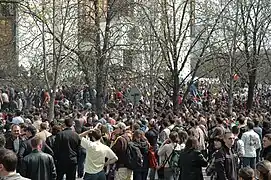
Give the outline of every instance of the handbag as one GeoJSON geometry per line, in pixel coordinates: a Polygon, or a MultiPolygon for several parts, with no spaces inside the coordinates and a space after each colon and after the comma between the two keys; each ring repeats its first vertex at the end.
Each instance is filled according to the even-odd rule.
{"type": "Polygon", "coordinates": [[[170,157],[168,157],[164,160],[162,164],[157,171],[158,177],[160,179],[164,179],[164,170],[165,166],[168,162],[173,154],[174,150],[175,150],[177,146],[176,144],[173,150],[169,156],[170,157]]]}

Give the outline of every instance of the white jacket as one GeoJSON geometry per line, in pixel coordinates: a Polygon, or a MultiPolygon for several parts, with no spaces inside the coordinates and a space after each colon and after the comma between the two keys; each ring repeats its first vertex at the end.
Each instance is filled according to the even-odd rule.
{"type": "Polygon", "coordinates": [[[242,138],[241,138],[244,143],[244,148],[245,152],[243,157],[255,157],[257,156],[256,151],[257,149],[261,148],[261,142],[258,134],[253,130],[250,130],[246,132],[242,135],[242,138]]]}

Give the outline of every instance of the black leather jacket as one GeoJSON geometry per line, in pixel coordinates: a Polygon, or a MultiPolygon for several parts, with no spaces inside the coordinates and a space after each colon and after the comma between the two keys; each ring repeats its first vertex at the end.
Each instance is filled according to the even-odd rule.
{"type": "Polygon", "coordinates": [[[56,180],[57,175],[53,157],[51,155],[35,150],[34,151],[25,157],[23,159],[22,167],[21,171],[21,175],[32,180],[56,180]]]}
{"type": "Polygon", "coordinates": [[[204,157],[200,151],[193,149],[186,149],[181,152],[179,161],[180,173],[179,180],[203,180],[202,167],[206,167],[208,163],[207,162],[207,161],[204,157]]]}

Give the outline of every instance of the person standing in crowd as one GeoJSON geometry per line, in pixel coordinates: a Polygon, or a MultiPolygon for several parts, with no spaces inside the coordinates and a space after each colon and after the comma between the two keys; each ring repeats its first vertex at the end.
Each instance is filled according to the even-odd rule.
{"type": "Polygon", "coordinates": [[[180,145],[177,143],[179,142],[178,133],[174,131],[169,134],[169,139],[165,140],[161,146],[158,151],[158,155],[161,160],[161,165],[164,165],[164,179],[167,180],[172,180],[177,177],[176,176],[173,171],[169,166],[168,158],[170,157],[173,150],[180,151],[181,149],[180,145]]]}
{"type": "Polygon", "coordinates": [[[243,159],[243,163],[244,167],[250,167],[253,169],[257,168],[256,167],[256,165],[257,149],[261,149],[261,142],[258,134],[253,130],[254,126],[254,124],[252,121],[248,121],[247,123],[248,131],[244,133],[243,132],[242,138],[241,138],[244,143],[245,155],[244,153],[243,159]]]}
{"type": "Polygon", "coordinates": [[[65,124],[66,128],[62,131],[57,134],[55,138],[54,149],[54,156],[57,163],[56,165],[57,171],[57,180],[62,180],[64,175],[66,174],[66,180],[75,180],[76,176],[76,168],[78,161],[78,155],[80,147],[81,141],[79,135],[75,132],[73,131],[71,127],[73,126],[73,120],[70,118],[66,119],[65,120],[65,124]]]}
{"type": "Polygon", "coordinates": [[[102,136],[100,130],[96,128],[95,128],[84,132],[80,134],[80,137],[82,137],[81,142],[81,146],[86,149],[86,156],[85,171],[84,180],[106,180],[105,172],[104,171],[104,167],[111,164],[115,163],[118,159],[116,155],[109,147],[105,145],[100,142],[102,136]],[[86,135],[88,135],[89,139],[85,138],[86,135]]]}
{"type": "Polygon", "coordinates": [[[31,180],[26,178],[22,177],[19,173],[16,173],[16,168],[18,160],[16,155],[13,151],[6,149],[2,148],[1,150],[0,148],[0,176],[4,178],[4,180],[31,180]]]}
{"type": "Polygon", "coordinates": [[[45,142],[48,137],[52,135],[49,131],[48,133],[49,126],[48,128],[48,123],[46,122],[44,122],[40,124],[40,130],[37,134],[36,136],[40,137],[44,142],[45,142]]]}
{"type": "Polygon", "coordinates": [[[238,168],[242,167],[243,163],[243,159],[245,152],[244,146],[244,142],[240,139],[239,140],[238,136],[240,132],[240,130],[238,126],[234,126],[233,125],[232,130],[231,130],[235,137],[234,144],[232,148],[235,155],[237,155],[238,159],[238,168]]]}
{"type": "Polygon", "coordinates": [[[116,171],[115,180],[126,180],[131,179],[132,175],[132,170],[128,169],[126,166],[126,152],[128,144],[132,139],[131,135],[127,132],[126,131],[127,126],[122,122],[117,123],[119,124],[113,126],[115,129],[113,133],[116,137],[115,141],[112,146],[112,148],[113,152],[117,155],[118,159],[118,160],[116,163],[116,171]]]}
{"type": "Polygon", "coordinates": [[[226,131],[224,135],[223,140],[224,142],[222,147],[219,151],[215,153],[215,171],[217,174],[217,180],[237,180],[237,161],[234,155],[232,148],[235,138],[231,131],[226,131]]]}
{"type": "Polygon", "coordinates": [[[149,166],[148,157],[149,144],[147,140],[144,136],[144,132],[141,130],[135,130],[133,134],[133,142],[135,146],[139,148],[143,158],[143,166],[141,167],[136,168],[133,172],[133,180],[146,180],[148,175],[149,166]]]}
{"type": "Polygon", "coordinates": [[[6,143],[5,148],[6,148],[13,151],[13,152],[17,154],[19,151],[20,146],[22,142],[22,139],[20,137],[20,130],[21,130],[19,125],[15,124],[11,126],[11,134],[9,135],[7,135],[6,139],[6,143]]]}
{"type": "Polygon", "coordinates": [[[269,155],[270,157],[271,155],[271,134],[265,134],[265,136],[263,138],[263,146],[262,157],[265,161],[269,155]]]}
{"type": "Polygon", "coordinates": [[[17,124],[17,125],[25,123],[24,122],[24,121],[22,117],[21,118],[22,112],[17,110],[16,113],[15,117],[13,118],[11,123],[13,124],[17,124]]]}
{"type": "Polygon", "coordinates": [[[21,173],[22,176],[29,178],[33,180],[56,180],[57,175],[53,157],[51,155],[44,153],[41,151],[43,140],[43,139],[37,136],[36,136],[31,139],[32,152],[28,155],[23,158],[21,173]]]}
{"type": "Polygon", "coordinates": [[[189,137],[187,141],[186,140],[185,148],[183,152],[181,152],[179,161],[180,173],[179,180],[203,180],[203,178],[202,167],[206,167],[208,163],[207,162],[202,153],[198,150],[199,144],[198,140],[194,137],[189,137]]]}
{"type": "Polygon", "coordinates": [[[260,162],[256,165],[257,175],[257,176],[259,180],[271,180],[271,162],[266,160],[260,162]]]}
{"type": "Polygon", "coordinates": [[[45,141],[48,146],[52,149],[54,148],[54,144],[56,135],[60,132],[61,132],[62,128],[61,130],[61,126],[57,125],[54,125],[52,128],[52,135],[46,138],[46,141],[45,141]]]}
{"type": "MultiPolygon", "coordinates": [[[[146,137],[152,149],[156,154],[158,150],[158,145],[157,141],[158,141],[159,132],[156,128],[155,121],[153,118],[149,123],[149,130],[145,133],[145,137],[146,137]]],[[[154,180],[155,178],[155,176],[156,168],[151,168],[150,170],[150,174],[149,176],[150,180],[154,180]]]]}

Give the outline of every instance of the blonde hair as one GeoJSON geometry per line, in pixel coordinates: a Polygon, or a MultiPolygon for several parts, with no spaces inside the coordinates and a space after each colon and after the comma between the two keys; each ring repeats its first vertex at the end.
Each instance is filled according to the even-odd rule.
{"type": "Polygon", "coordinates": [[[259,162],[256,166],[257,171],[261,174],[260,175],[263,179],[264,180],[271,180],[271,162],[270,162],[266,160],[259,162]]]}

